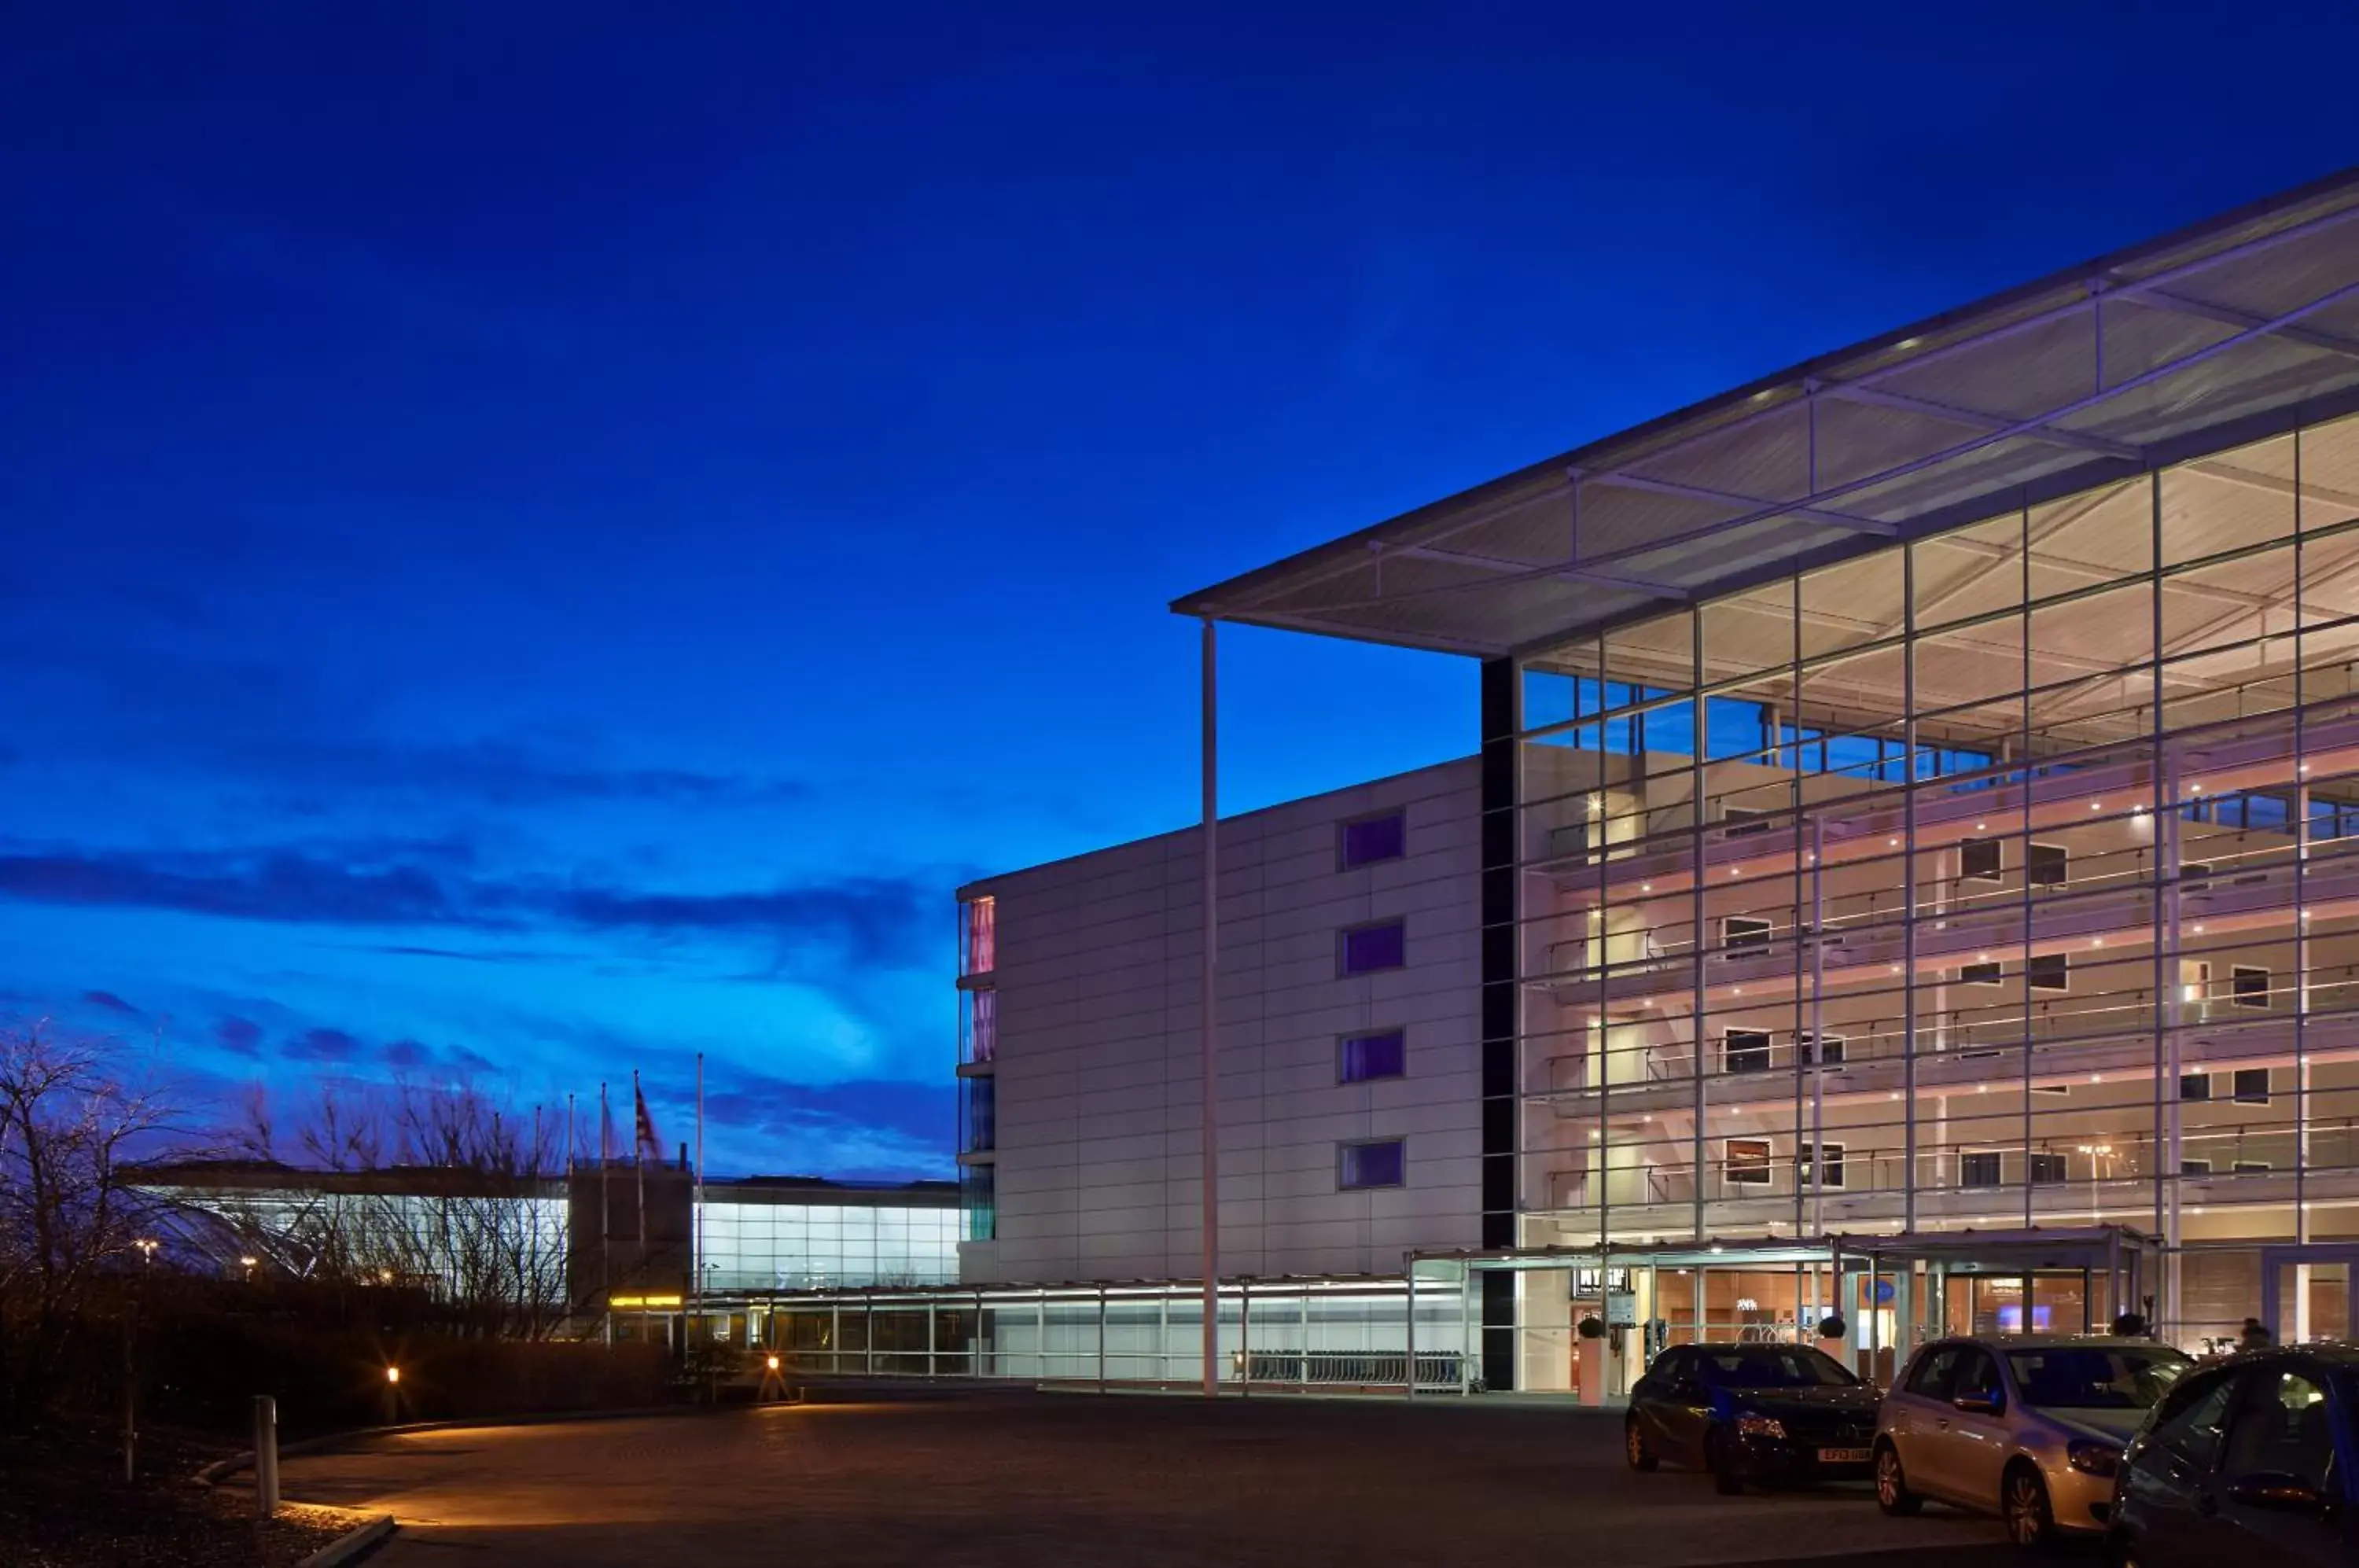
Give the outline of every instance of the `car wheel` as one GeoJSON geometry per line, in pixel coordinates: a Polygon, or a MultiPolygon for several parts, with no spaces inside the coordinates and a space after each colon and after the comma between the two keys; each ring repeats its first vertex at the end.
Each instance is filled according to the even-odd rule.
{"type": "Polygon", "coordinates": [[[1631,1469],[1641,1473],[1656,1471],[1658,1464],[1657,1456],[1649,1450],[1636,1416],[1625,1419],[1625,1457],[1631,1469]]]}
{"type": "Polygon", "coordinates": [[[1889,1442],[1877,1445],[1875,1459],[1875,1478],[1877,1501],[1881,1511],[1891,1517],[1915,1516],[1921,1510],[1923,1499],[1908,1488],[1901,1462],[1896,1447],[1889,1442]]]}
{"type": "Polygon", "coordinates": [[[2044,1549],[2053,1541],[2054,1529],[2049,1494],[2043,1478],[2034,1465],[2019,1463],[2009,1468],[2002,1484],[2001,1514],[2011,1540],[2020,1548],[2029,1551],[2044,1549]]]}
{"type": "Polygon", "coordinates": [[[1744,1479],[1737,1468],[1734,1451],[1723,1434],[1715,1430],[1707,1435],[1704,1451],[1706,1465],[1712,1476],[1716,1491],[1724,1496],[1740,1495],[1744,1488],[1744,1479]]]}

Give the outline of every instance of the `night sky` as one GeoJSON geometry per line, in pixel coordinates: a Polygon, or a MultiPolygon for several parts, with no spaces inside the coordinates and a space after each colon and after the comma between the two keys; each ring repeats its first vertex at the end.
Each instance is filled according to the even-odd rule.
{"type": "MultiPolygon", "coordinates": [[[[0,24],[0,1015],[111,1034],[127,1066],[169,1073],[202,1118],[234,1118],[251,1083],[294,1118],[322,1083],[470,1081],[523,1109],[645,1070],[664,1138],[687,1138],[692,1053],[711,1053],[713,1168],[886,1178],[951,1171],[954,887],[961,880],[1183,824],[1195,810],[1194,632],[1168,599],[1799,359],[2321,175],[2359,158],[2348,93],[2359,7],[2102,5],[1172,8],[161,5],[15,5],[0,24]]],[[[1234,630],[1224,640],[1225,789],[1246,807],[1472,750],[1474,674],[1462,661],[1234,630]]]]}

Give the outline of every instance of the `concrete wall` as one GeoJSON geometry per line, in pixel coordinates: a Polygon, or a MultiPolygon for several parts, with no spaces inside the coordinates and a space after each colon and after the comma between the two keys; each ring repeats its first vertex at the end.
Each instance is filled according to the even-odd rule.
{"type": "MultiPolygon", "coordinates": [[[[1399,1272],[1408,1248],[1476,1245],[1480,1213],[1478,800],[1476,764],[1468,758],[1225,821],[1221,827],[1221,1268],[1223,1275],[1399,1272]],[[1408,965],[1397,972],[1339,978],[1341,930],[1398,914],[1406,919],[1408,965]],[[1338,1190],[1338,1144],[1394,1135],[1407,1138],[1407,1185],[1371,1192],[1338,1190]],[[1394,1027],[1406,1030],[1406,1077],[1370,1083],[1339,1083],[1338,1040],[1344,1033],[1394,1027]],[[1407,809],[1406,856],[1347,872],[1338,869],[1341,823],[1397,806],[1407,809]]],[[[967,891],[996,898],[996,1240],[962,1247],[962,1277],[971,1283],[1185,1278],[1200,1274],[1201,1131],[1199,989],[1201,865],[1195,829],[991,879],[967,891]]]]}

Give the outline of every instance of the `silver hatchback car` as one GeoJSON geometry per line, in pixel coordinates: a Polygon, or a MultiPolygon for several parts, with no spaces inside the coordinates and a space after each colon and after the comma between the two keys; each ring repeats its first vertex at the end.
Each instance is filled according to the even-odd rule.
{"type": "Polygon", "coordinates": [[[1918,1352],[1880,1407],[1874,1460],[1878,1502],[1887,1514],[1911,1514],[1928,1497],[2003,1518],[2011,1539],[2026,1548],[2041,1546],[2060,1534],[2085,1535],[2104,1531],[2123,1449],[2150,1408],[2190,1362],[2178,1350],[2138,1338],[2000,1336],[1936,1340],[1918,1352]]]}

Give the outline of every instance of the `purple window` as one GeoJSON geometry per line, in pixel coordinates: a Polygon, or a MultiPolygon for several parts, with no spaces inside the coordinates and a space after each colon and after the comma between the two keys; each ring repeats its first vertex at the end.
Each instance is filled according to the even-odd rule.
{"type": "Polygon", "coordinates": [[[1341,972],[1347,976],[1400,968],[1405,964],[1405,932],[1403,921],[1396,920],[1349,929],[1342,934],[1341,972]]]}
{"type": "Polygon", "coordinates": [[[1405,1071],[1405,1037],[1400,1029],[1343,1037],[1341,1045],[1340,1078],[1343,1083],[1401,1077],[1405,1071]]]}
{"type": "Polygon", "coordinates": [[[1345,870],[1370,864],[1399,858],[1405,854],[1406,827],[1404,811],[1397,811],[1345,823],[1342,830],[1341,866],[1345,870]]]}
{"type": "Polygon", "coordinates": [[[1405,1141],[1397,1138],[1375,1141],[1348,1143],[1339,1146],[1339,1185],[1344,1190],[1397,1187],[1405,1184],[1405,1141]]]}

